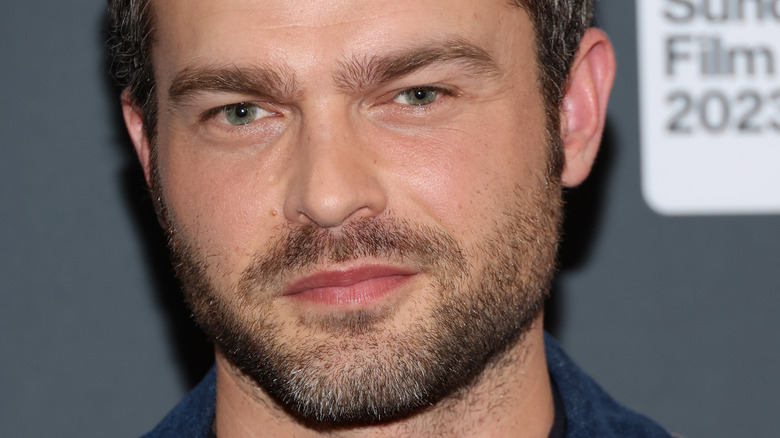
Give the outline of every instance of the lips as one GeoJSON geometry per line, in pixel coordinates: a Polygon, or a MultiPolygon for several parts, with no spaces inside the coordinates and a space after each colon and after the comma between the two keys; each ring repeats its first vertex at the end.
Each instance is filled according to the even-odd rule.
{"type": "Polygon", "coordinates": [[[294,282],[285,291],[283,295],[291,298],[314,302],[326,305],[348,305],[368,303],[386,296],[394,292],[404,283],[414,276],[415,272],[394,266],[374,265],[364,266],[341,270],[327,270],[318,272],[294,282]]]}

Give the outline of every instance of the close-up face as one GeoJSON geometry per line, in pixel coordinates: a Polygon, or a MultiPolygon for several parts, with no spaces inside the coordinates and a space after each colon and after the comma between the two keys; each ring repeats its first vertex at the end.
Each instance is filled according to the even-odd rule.
{"type": "Polygon", "coordinates": [[[406,414],[468,383],[537,320],[554,265],[560,192],[557,175],[548,175],[551,144],[539,85],[533,26],[524,10],[501,0],[398,0],[394,1],[162,0],[153,3],[156,28],[152,56],[158,103],[157,133],[151,160],[143,160],[161,199],[179,275],[196,317],[228,360],[255,380],[277,400],[303,417],[331,422],[374,421],[406,414]]]}

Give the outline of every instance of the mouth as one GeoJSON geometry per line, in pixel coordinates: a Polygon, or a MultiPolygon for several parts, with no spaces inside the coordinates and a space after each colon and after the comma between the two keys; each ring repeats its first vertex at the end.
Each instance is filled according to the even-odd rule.
{"type": "Polygon", "coordinates": [[[344,269],[322,270],[294,282],[284,291],[283,296],[298,300],[330,306],[345,306],[366,304],[379,300],[392,294],[417,274],[413,271],[395,266],[379,265],[366,265],[344,269]]]}

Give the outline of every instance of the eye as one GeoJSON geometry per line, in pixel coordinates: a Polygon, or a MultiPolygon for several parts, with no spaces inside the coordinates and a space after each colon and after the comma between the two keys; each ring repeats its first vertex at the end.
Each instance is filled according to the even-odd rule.
{"type": "Polygon", "coordinates": [[[238,126],[246,125],[256,120],[261,117],[270,113],[257,105],[250,103],[241,102],[223,107],[224,116],[226,121],[231,125],[238,126]]]}
{"type": "Polygon", "coordinates": [[[394,102],[408,105],[419,106],[427,105],[433,103],[440,95],[440,91],[436,89],[428,87],[416,87],[401,91],[394,99],[394,102]]]}

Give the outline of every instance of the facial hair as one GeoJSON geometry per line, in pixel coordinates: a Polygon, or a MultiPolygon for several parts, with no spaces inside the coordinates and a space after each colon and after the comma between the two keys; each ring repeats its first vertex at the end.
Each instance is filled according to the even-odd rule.
{"type": "Polygon", "coordinates": [[[560,184],[544,177],[534,187],[515,188],[514,199],[476,242],[466,246],[445,231],[386,214],[381,217],[357,220],[344,225],[336,232],[314,226],[288,227],[274,238],[268,249],[257,253],[236,284],[221,288],[208,276],[208,266],[195,242],[187,241],[178,230],[161,196],[159,208],[168,226],[169,244],[180,281],[194,318],[232,365],[301,421],[320,428],[373,424],[406,417],[471,387],[487,367],[520,341],[541,312],[554,272],[561,211],[560,184]],[[359,310],[293,321],[275,320],[273,301],[282,292],[285,282],[303,270],[368,257],[395,263],[409,263],[431,280],[427,287],[410,293],[425,294],[425,306],[414,306],[413,321],[401,329],[390,324],[398,309],[359,310]],[[284,333],[296,333],[294,339],[284,333]]]}

